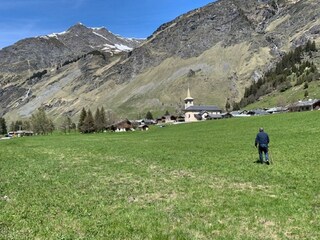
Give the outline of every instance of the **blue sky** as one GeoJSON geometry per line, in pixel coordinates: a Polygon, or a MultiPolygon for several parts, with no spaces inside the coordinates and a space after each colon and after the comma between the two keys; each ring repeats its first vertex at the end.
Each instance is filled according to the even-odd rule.
{"type": "Polygon", "coordinates": [[[0,0],[0,48],[11,45],[24,38],[62,32],[66,30],[73,25],[80,22],[89,27],[105,27],[113,33],[126,37],[146,38],[162,24],[171,20],[182,14],[194,9],[215,1],[213,0],[0,0]]]}

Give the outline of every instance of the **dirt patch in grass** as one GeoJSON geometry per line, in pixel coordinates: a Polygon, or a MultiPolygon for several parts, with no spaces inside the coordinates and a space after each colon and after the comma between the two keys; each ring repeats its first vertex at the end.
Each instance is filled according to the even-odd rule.
{"type": "Polygon", "coordinates": [[[172,171],[168,174],[172,177],[177,178],[195,178],[195,176],[193,172],[185,170],[173,170],[175,171],[172,171]]]}
{"type": "Polygon", "coordinates": [[[270,187],[271,186],[261,185],[256,185],[251,182],[241,182],[239,183],[230,183],[228,186],[228,187],[238,191],[250,190],[251,191],[269,191],[270,187]]]}
{"type": "Polygon", "coordinates": [[[148,204],[156,202],[163,201],[168,202],[176,200],[179,197],[177,193],[175,192],[156,192],[152,193],[147,193],[142,195],[136,196],[138,197],[131,196],[128,198],[128,202],[136,202],[144,204],[148,204]]]}
{"type": "MultiPolygon", "coordinates": [[[[210,188],[215,189],[231,189],[235,191],[259,191],[270,192],[272,191],[272,187],[267,185],[255,184],[251,182],[230,182],[226,179],[220,178],[216,178],[212,179],[211,183],[209,186],[210,188]]],[[[272,197],[277,197],[274,195],[272,195],[272,197]]]]}
{"type": "Polygon", "coordinates": [[[154,176],[158,176],[165,181],[169,181],[178,179],[183,178],[196,178],[196,175],[191,171],[179,169],[171,171],[168,170],[156,165],[150,165],[148,171],[149,169],[150,174],[154,176]]]}

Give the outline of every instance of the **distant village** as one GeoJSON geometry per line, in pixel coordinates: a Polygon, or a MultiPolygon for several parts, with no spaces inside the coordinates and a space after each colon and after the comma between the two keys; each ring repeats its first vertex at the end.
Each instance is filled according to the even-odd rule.
{"type": "MultiPolygon", "coordinates": [[[[67,132],[78,130],[83,133],[102,132],[116,132],[137,131],[135,130],[145,131],[149,130],[150,125],[157,125],[164,128],[168,124],[176,124],[214,120],[236,117],[243,117],[258,116],[290,112],[296,112],[320,110],[320,99],[310,99],[294,103],[286,107],[275,107],[264,109],[244,110],[225,112],[219,107],[214,105],[195,105],[190,93],[189,87],[187,91],[187,96],[184,100],[184,109],[182,109],[182,114],[178,115],[172,115],[166,112],[166,114],[158,118],[154,119],[148,116],[144,119],[136,120],[131,120],[125,119],[121,121],[105,126],[100,117],[100,122],[102,122],[99,129],[93,127],[99,123],[94,123],[94,118],[91,116],[89,131],[80,124],[86,125],[85,119],[78,123],[78,127],[69,119],[64,127],[60,127],[60,130],[67,132]]],[[[1,140],[10,139],[14,137],[31,136],[39,134],[44,134],[36,131],[29,130],[32,128],[30,124],[25,127],[26,129],[22,129],[23,125],[19,125],[19,129],[14,131],[6,131],[5,120],[0,117],[0,134],[2,130],[1,140]]],[[[52,122],[48,120],[46,120],[46,126],[51,126],[49,132],[55,129],[52,122]]],[[[101,110],[102,118],[104,118],[105,112],[101,110]]],[[[41,112],[42,116],[40,117],[45,119],[43,116],[44,112],[41,112]]],[[[44,124],[42,123],[38,123],[37,125],[44,124]]]]}

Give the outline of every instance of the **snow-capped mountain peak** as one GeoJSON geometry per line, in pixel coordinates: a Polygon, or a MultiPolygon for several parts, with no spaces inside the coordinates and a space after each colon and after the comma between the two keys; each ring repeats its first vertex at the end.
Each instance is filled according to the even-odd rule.
{"type": "Polygon", "coordinates": [[[71,27],[67,30],[59,33],[54,33],[38,37],[44,39],[49,40],[53,38],[60,41],[64,45],[73,50],[79,53],[85,53],[89,51],[95,50],[99,50],[104,52],[108,52],[114,54],[122,52],[128,52],[142,43],[145,40],[143,39],[126,38],[111,32],[104,27],[86,27],[83,23],[78,23],[71,27]]]}

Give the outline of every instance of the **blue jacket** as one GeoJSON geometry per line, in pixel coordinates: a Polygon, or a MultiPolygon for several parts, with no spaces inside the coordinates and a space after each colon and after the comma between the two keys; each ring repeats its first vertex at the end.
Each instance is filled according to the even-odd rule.
{"type": "Polygon", "coordinates": [[[268,147],[269,141],[269,137],[267,133],[263,132],[259,132],[256,137],[255,141],[255,145],[256,147],[259,143],[259,146],[266,147],[268,147]]]}

